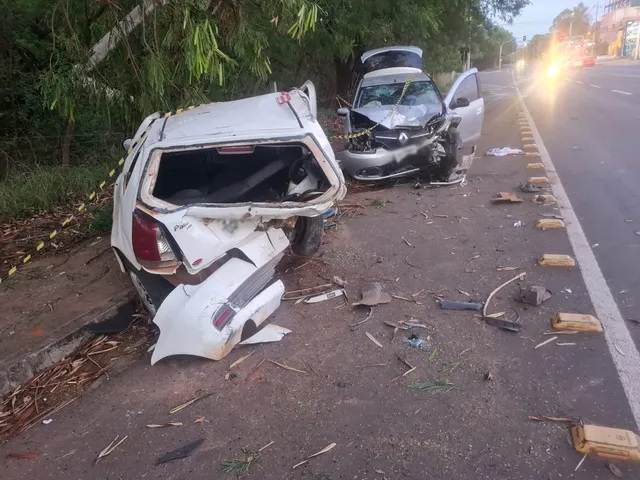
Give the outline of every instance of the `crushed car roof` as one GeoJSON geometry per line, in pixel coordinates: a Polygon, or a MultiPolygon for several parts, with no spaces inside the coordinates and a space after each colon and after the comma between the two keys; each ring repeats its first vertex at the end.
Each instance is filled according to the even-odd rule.
{"type": "Polygon", "coordinates": [[[179,113],[154,123],[149,135],[153,143],[185,143],[185,139],[202,139],[215,140],[217,136],[222,140],[228,140],[234,137],[246,137],[251,135],[263,137],[274,137],[286,135],[300,135],[319,128],[317,122],[310,112],[306,97],[296,89],[286,93],[274,93],[232,101],[206,104],[179,113]],[[289,99],[282,104],[283,96],[289,99]],[[293,110],[287,103],[288,100],[293,110]]]}

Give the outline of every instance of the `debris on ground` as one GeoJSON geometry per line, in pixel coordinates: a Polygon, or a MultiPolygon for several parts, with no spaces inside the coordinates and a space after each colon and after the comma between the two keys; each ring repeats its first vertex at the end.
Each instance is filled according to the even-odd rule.
{"type": "Polygon", "coordinates": [[[559,313],[553,317],[551,323],[554,330],[576,331],[587,332],[594,332],[601,333],[603,330],[601,323],[596,317],[586,314],[564,313],[559,313]]]}
{"type": "Polygon", "coordinates": [[[521,220],[517,220],[519,221],[514,222],[513,227],[516,228],[520,228],[524,226],[524,224],[521,220]]]}
{"type": "Polygon", "coordinates": [[[298,373],[307,374],[308,372],[294,368],[282,363],[269,359],[268,360],[269,362],[286,370],[293,371],[298,373]]]}
{"type": "Polygon", "coordinates": [[[439,302],[441,308],[447,310],[470,310],[481,311],[483,307],[483,303],[445,300],[444,299],[439,302]]]}
{"type": "Polygon", "coordinates": [[[532,199],[533,202],[539,204],[544,205],[548,205],[557,203],[557,202],[556,198],[552,195],[548,194],[542,194],[538,195],[535,195],[532,199]]]}
{"type": "Polygon", "coordinates": [[[308,304],[312,304],[321,302],[335,298],[337,298],[345,295],[345,289],[337,289],[334,290],[304,299],[304,303],[308,304]]]}
{"type": "Polygon", "coordinates": [[[128,438],[128,434],[118,441],[120,435],[116,435],[115,439],[106,447],[100,452],[93,465],[97,464],[100,459],[107,456],[113,452],[120,445],[128,438]]]}
{"type": "Polygon", "coordinates": [[[205,439],[201,438],[167,453],[157,459],[155,464],[158,465],[172,461],[188,457],[198,448],[204,443],[205,439]]]}
{"type": "Polygon", "coordinates": [[[372,315],[373,311],[373,307],[370,307],[370,310],[366,317],[362,320],[354,324],[350,325],[351,332],[352,331],[354,331],[358,329],[360,325],[361,325],[370,319],[372,315]]]}
{"type": "Polygon", "coordinates": [[[252,336],[239,343],[239,345],[247,345],[278,342],[287,334],[291,333],[291,330],[274,324],[269,324],[252,336]]]}
{"type": "Polygon", "coordinates": [[[246,355],[233,362],[229,367],[230,370],[244,361],[255,353],[255,350],[246,355]]]}
{"type": "Polygon", "coordinates": [[[159,428],[164,428],[174,426],[183,426],[183,422],[168,422],[170,423],[162,424],[149,424],[145,426],[148,428],[154,429],[159,428]]]}
{"type": "Polygon", "coordinates": [[[485,323],[492,326],[505,330],[515,332],[519,332],[522,328],[522,324],[517,322],[504,319],[497,318],[494,316],[489,315],[484,318],[485,323]]]}
{"type": "Polygon", "coordinates": [[[294,469],[304,464],[305,464],[311,459],[326,453],[333,449],[337,444],[335,443],[331,443],[321,450],[309,456],[304,460],[293,466],[292,469],[294,469]]]}
{"type": "Polygon", "coordinates": [[[547,300],[551,298],[552,294],[546,287],[537,285],[529,285],[531,286],[521,287],[517,298],[521,302],[535,306],[539,306],[540,305],[547,300]]]}
{"type": "Polygon", "coordinates": [[[523,200],[517,197],[514,193],[508,192],[499,192],[497,197],[494,197],[492,200],[493,203],[521,203],[524,201],[523,200]]]}
{"type": "Polygon", "coordinates": [[[544,254],[538,258],[538,265],[543,266],[566,267],[575,267],[576,263],[574,259],[571,256],[562,254],[544,254]]]}
{"type": "Polygon", "coordinates": [[[296,290],[285,292],[281,299],[284,301],[288,301],[304,299],[309,297],[323,293],[331,292],[334,286],[331,284],[324,284],[326,285],[321,285],[304,289],[296,290]]]}
{"type": "Polygon", "coordinates": [[[171,409],[169,412],[171,414],[177,413],[179,411],[205,398],[209,397],[214,394],[211,392],[198,397],[196,397],[190,400],[171,409]]]}
{"type": "Polygon", "coordinates": [[[378,347],[383,348],[383,346],[373,335],[368,332],[365,332],[365,334],[372,342],[378,346],[378,347]]]}
{"type": "Polygon", "coordinates": [[[426,350],[428,348],[428,344],[427,340],[415,334],[411,334],[402,342],[414,348],[422,350],[426,350]]]}
{"type": "Polygon", "coordinates": [[[556,336],[554,336],[538,344],[533,348],[536,349],[537,349],[541,347],[558,339],[558,337],[556,336]]]}
{"type": "Polygon", "coordinates": [[[409,369],[402,374],[397,377],[396,377],[391,381],[393,382],[408,375],[417,369],[417,366],[415,366],[411,364],[404,358],[397,354],[396,355],[399,361],[400,361],[409,369]]]}
{"type": "Polygon", "coordinates": [[[491,300],[498,291],[499,291],[511,283],[515,281],[523,279],[526,275],[526,272],[522,272],[516,276],[500,285],[491,292],[487,298],[482,309],[483,317],[488,317],[487,311],[491,300]]]}
{"type": "Polygon", "coordinates": [[[21,460],[36,460],[38,459],[38,455],[34,453],[24,452],[26,453],[20,452],[14,452],[7,454],[6,458],[16,459],[21,460]]]}
{"type": "Polygon", "coordinates": [[[622,478],[624,477],[623,473],[621,469],[611,462],[608,462],[607,465],[608,469],[610,470],[612,474],[618,478],[622,478]]]}
{"type": "Polygon", "coordinates": [[[457,388],[454,384],[447,381],[435,381],[433,382],[420,382],[408,385],[410,386],[407,387],[413,390],[424,391],[441,391],[445,392],[445,393],[457,388]]]}
{"type": "Polygon", "coordinates": [[[495,270],[500,271],[513,271],[518,270],[524,268],[524,267],[503,266],[500,266],[495,270]]]}
{"type": "Polygon", "coordinates": [[[593,425],[577,425],[571,428],[571,434],[574,448],[578,453],[603,459],[640,461],[640,438],[634,432],[622,429],[612,428],[593,425]]]}
{"type": "Polygon", "coordinates": [[[537,193],[543,190],[539,187],[529,182],[521,184],[520,185],[520,190],[525,193],[537,193]]]}
{"type": "Polygon", "coordinates": [[[522,150],[509,147],[503,147],[501,148],[493,148],[488,150],[485,154],[485,156],[492,156],[499,157],[519,155],[523,155],[526,153],[522,150]]]}
{"type": "Polygon", "coordinates": [[[338,276],[334,276],[333,278],[333,282],[339,286],[341,287],[345,287],[347,284],[347,282],[338,276]]]}
{"type": "Polygon", "coordinates": [[[567,423],[571,424],[572,423],[577,423],[577,420],[563,417],[538,416],[529,416],[528,419],[533,421],[540,422],[550,422],[567,423]]]}
{"type": "Polygon", "coordinates": [[[484,376],[484,380],[487,381],[491,381],[493,380],[493,376],[491,372],[487,372],[484,376]]]}
{"type": "Polygon", "coordinates": [[[376,306],[382,304],[390,303],[392,301],[392,297],[387,293],[382,291],[382,284],[375,282],[372,287],[362,290],[361,295],[361,301],[351,304],[354,306],[362,305],[371,307],[376,306]]]}
{"type": "Polygon", "coordinates": [[[540,219],[535,222],[535,227],[542,230],[551,229],[559,229],[566,228],[566,225],[562,219],[550,218],[546,219],[540,219]]]}
{"type": "Polygon", "coordinates": [[[252,452],[243,448],[242,451],[246,456],[241,459],[227,460],[222,462],[219,469],[224,473],[234,473],[239,475],[244,474],[248,474],[252,465],[261,460],[261,453],[259,453],[274,442],[271,442],[257,452],[252,452]]]}

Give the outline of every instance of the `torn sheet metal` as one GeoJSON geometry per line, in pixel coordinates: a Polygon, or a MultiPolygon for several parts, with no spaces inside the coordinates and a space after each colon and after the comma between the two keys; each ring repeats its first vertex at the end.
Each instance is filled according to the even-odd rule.
{"type": "Polygon", "coordinates": [[[165,357],[180,354],[194,355],[216,360],[223,358],[240,341],[244,324],[250,320],[258,327],[279,307],[284,290],[282,281],[276,281],[255,295],[257,290],[272,279],[275,268],[289,242],[281,229],[274,229],[267,232],[255,232],[237,247],[243,258],[232,257],[200,285],[180,285],[169,294],[159,309],[154,319],[161,331],[151,359],[152,364],[165,357]],[[231,319],[218,329],[213,322],[222,317],[231,319]]]}
{"type": "Polygon", "coordinates": [[[308,298],[304,300],[304,303],[310,304],[317,303],[346,295],[344,289],[337,289],[332,291],[308,298]]]}

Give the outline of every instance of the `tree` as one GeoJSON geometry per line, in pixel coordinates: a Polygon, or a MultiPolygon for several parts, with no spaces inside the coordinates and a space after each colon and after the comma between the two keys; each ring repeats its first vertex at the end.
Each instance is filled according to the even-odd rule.
{"type": "Polygon", "coordinates": [[[572,36],[585,35],[589,32],[591,21],[589,11],[589,9],[581,1],[577,6],[572,9],[566,9],[564,10],[554,18],[550,31],[560,33],[567,37],[572,36]]]}

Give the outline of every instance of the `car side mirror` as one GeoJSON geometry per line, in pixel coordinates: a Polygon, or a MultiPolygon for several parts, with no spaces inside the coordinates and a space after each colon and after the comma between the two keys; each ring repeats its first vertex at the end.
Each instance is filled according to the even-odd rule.
{"type": "Polygon", "coordinates": [[[470,101],[466,98],[462,97],[458,97],[453,103],[451,107],[453,109],[465,107],[467,107],[470,105],[470,101]]]}
{"type": "Polygon", "coordinates": [[[338,116],[345,117],[349,114],[349,109],[345,107],[340,107],[342,108],[338,108],[336,112],[338,116]]]}
{"type": "Polygon", "coordinates": [[[133,144],[133,140],[129,138],[123,141],[123,148],[128,151],[129,149],[133,144]]]}

